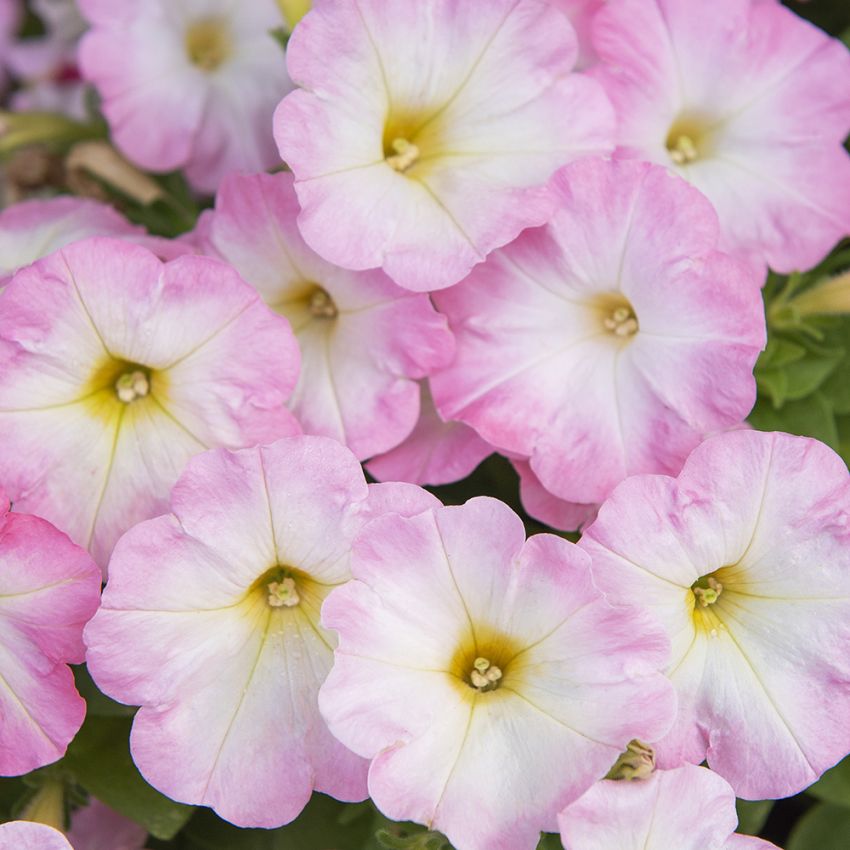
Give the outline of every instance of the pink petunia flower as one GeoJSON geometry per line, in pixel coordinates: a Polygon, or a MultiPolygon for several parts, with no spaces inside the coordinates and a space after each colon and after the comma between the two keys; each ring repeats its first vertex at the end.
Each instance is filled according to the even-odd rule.
{"type": "Polygon", "coordinates": [[[63,196],[46,200],[34,199],[20,202],[0,211],[0,289],[8,283],[13,273],[52,252],[71,243],[90,236],[115,236],[143,244],[161,256],[171,258],[187,252],[190,248],[178,240],[170,240],[149,236],[143,228],[132,224],[111,206],[94,200],[63,196]]]}
{"type": "Polygon", "coordinates": [[[668,672],[679,694],[680,713],[673,731],[657,747],[662,767],[703,760],[730,782],[739,798],[758,799],[788,796],[806,788],[850,750],[850,477],[843,461],[826,446],[812,439],[740,430],[712,437],[691,454],[677,480],[664,476],[637,476],[622,483],[600,510],[598,519],[585,533],[579,545],[591,555],[594,580],[612,601],[638,602],[659,618],[673,643],[673,656],[668,672]]]}
{"type": "Polygon", "coordinates": [[[668,645],[650,619],[636,609],[611,607],[591,583],[588,560],[576,546],[556,536],[538,535],[526,541],[522,521],[503,503],[484,496],[459,507],[436,507],[410,519],[392,515],[373,520],[353,543],[352,582],[332,592],[323,606],[322,623],[340,634],[333,668],[319,695],[320,707],[333,733],[353,751],[371,760],[368,792],[383,813],[394,820],[414,820],[444,832],[458,850],[534,850],[541,830],[555,830],[557,813],[605,774],[632,737],[664,735],[676,710],[669,683],[658,671],[668,657],[668,645]]]}
{"type": "Polygon", "coordinates": [[[349,269],[383,268],[400,286],[419,291],[441,289],[459,281],[492,250],[511,241],[524,228],[545,222],[552,204],[544,185],[556,168],[582,156],[610,151],[614,133],[612,111],[597,82],[571,72],[578,54],[575,32],[561,13],[539,0],[339,0],[317,4],[295,29],[288,48],[288,69],[300,89],[290,94],[277,109],[274,130],[281,154],[296,176],[295,186],[303,209],[298,222],[306,241],[327,260],[349,269]]]}
{"type": "Polygon", "coordinates": [[[552,183],[559,206],[549,226],[525,231],[513,244],[495,253],[458,286],[434,296],[438,308],[448,316],[457,341],[457,355],[450,366],[431,377],[431,386],[440,415],[468,423],[499,450],[525,458],[548,492],[570,503],[599,504],[626,475],[642,472],[675,473],[706,432],[734,424],[748,414],[757,395],[752,369],[765,340],[764,312],[759,288],[740,264],[716,250],[718,223],[709,203],[692,187],[658,167],[644,163],[585,160],[562,169],[552,183]]]}
{"type": "Polygon", "coordinates": [[[578,801],[567,808],[559,817],[561,839],[566,850],[735,850],[779,850],[765,840],[733,833],[737,823],[734,791],[724,779],[706,768],[688,765],[672,770],[655,772],[645,779],[630,781],[603,780],[595,785],[578,801]]]}
{"type": "Polygon", "coordinates": [[[572,503],[559,498],[548,491],[541,483],[527,460],[513,459],[512,464],[520,479],[520,497],[523,508],[529,516],[553,528],[566,531],[578,531],[594,520],[596,515],[597,505],[572,503]]]}
{"type": "Polygon", "coordinates": [[[319,625],[319,607],[333,587],[348,580],[350,541],[366,521],[389,510],[416,512],[432,506],[435,498],[409,484],[367,485],[357,459],[344,447],[328,438],[299,436],[257,449],[208,452],[192,460],[172,492],[171,513],[144,523],[129,531],[115,549],[102,607],[86,630],[89,668],[101,689],[120,701],[140,705],[130,738],[133,758],[147,781],[177,801],[211,806],[223,817],[240,826],[275,827],[293,820],[307,803],[314,788],[344,800],[360,800],[366,797],[366,764],[333,739],[318,712],[317,692],[333,662],[334,637],[319,625]]]}
{"type": "Polygon", "coordinates": [[[66,664],[83,662],[82,628],[97,609],[100,592],[100,573],[88,554],[46,521],[33,516],[10,512],[9,499],[0,491],[0,680],[4,686],[0,690],[0,776],[21,775],[60,759],[84,720],[86,706],[76,690],[72,673],[66,664]]]}
{"type": "Polygon", "coordinates": [[[270,32],[283,22],[274,0],[255,0],[239,3],[217,0],[79,0],[79,7],[92,26],[80,44],[80,62],[84,77],[96,85],[116,144],[129,159],[150,170],[163,171],[182,168],[196,189],[213,193],[226,173],[238,169],[261,171],[279,163],[270,127],[274,107],[290,87],[282,48],[270,32]]]}
{"type": "Polygon", "coordinates": [[[368,472],[379,481],[404,481],[416,484],[435,486],[449,484],[463,479],[470,475],[481,462],[493,453],[493,448],[478,436],[472,428],[460,422],[443,421],[436,410],[427,381],[421,381],[420,386],[421,395],[420,414],[416,426],[405,441],[390,451],[372,459],[367,465],[368,472]]]}
{"type": "Polygon", "coordinates": [[[594,20],[594,45],[602,63],[591,71],[604,84],[619,113],[618,155],[659,162],[683,175],[708,196],[718,211],[722,229],[721,248],[747,258],[763,277],[767,265],[783,273],[812,268],[850,229],[850,159],[842,146],[850,128],[850,90],[835,81],[850,78],[850,56],[845,46],[778,3],[759,0],[719,0],[709,4],[680,0],[609,0],[594,20]]]}
{"type": "Polygon", "coordinates": [[[593,20],[598,10],[604,6],[607,0],[547,0],[554,6],[566,14],[576,32],[579,50],[576,70],[582,70],[592,65],[598,60],[593,46],[591,33],[593,20]]]}
{"type": "Polygon", "coordinates": [[[75,850],[142,850],[148,837],[145,828],[116,812],[97,799],[92,798],[88,805],[74,812],[68,836],[75,850]]]}
{"type": "Polygon", "coordinates": [[[454,353],[454,342],[444,317],[435,311],[427,296],[398,288],[382,271],[351,272],[329,264],[308,248],[295,225],[299,209],[291,174],[232,175],[224,181],[216,201],[216,210],[204,216],[197,237],[204,251],[229,261],[260,293],[267,303],[290,320],[302,351],[302,373],[289,405],[306,432],[332,437],[347,445],[361,460],[394,448],[413,431],[419,411],[419,390],[416,381],[448,363],[454,353]]]}
{"type": "Polygon", "coordinates": [[[49,826],[43,824],[24,821],[12,821],[0,825],[0,850],[74,850],[61,832],[49,826]]]}
{"type": "Polygon", "coordinates": [[[89,549],[104,568],[116,539],[129,527],[166,509],[169,490],[189,457],[213,446],[237,447],[270,441],[299,429],[284,405],[297,379],[299,355],[287,321],[274,315],[230,267],[214,259],[186,256],[164,264],[142,246],[99,238],[74,243],[17,273],[0,298],[0,477],[19,508],[45,517],[89,549]]]}

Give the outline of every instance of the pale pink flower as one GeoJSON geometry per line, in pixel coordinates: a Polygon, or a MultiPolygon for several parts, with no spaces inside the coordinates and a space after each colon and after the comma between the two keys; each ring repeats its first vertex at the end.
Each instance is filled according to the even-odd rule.
{"type": "Polygon", "coordinates": [[[478,436],[472,428],[460,422],[443,420],[436,411],[427,381],[420,383],[421,401],[419,418],[415,427],[406,440],[394,449],[371,460],[367,465],[368,472],[379,481],[404,481],[421,485],[445,485],[464,479],[486,458],[493,453],[493,448],[478,436]]]}
{"type": "Polygon", "coordinates": [[[444,288],[459,281],[492,250],[511,241],[523,228],[545,222],[552,204],[544,184],[557,168],[582,156],[610,151],[614,133],[612,110],[596,81],[571,73],[578,53],[575,33],[560,12],[537,0],[338,0],[318,4],[296,27],[288,47],[288,70],[299,87],[277,109],[274,130],[281,154],[296,176],[295,186],[303,209],[298,222],[306,241],[327,260],[350,269],[382,268],[402,287],[420,291],[444,288]]]}
{"type": "Polygon", "coordinates": [[[129,159],[154,172],[181,168],[198,190],[213,192],[227,173],[235,169],[264,170],[279,162],[270,128],[274,107],[290,87],[283,50],[270,31],[283,25],[275,0],[254,0],[237,3],[221,0],[78,0],[81,10],[92,26],[80,44],[80,62],[84,77],[96,86],[116,144],[129,159]]]}
{"type": "Polygon", "coordinates": [[[419,390],[416,381],[448,363],[454,353],[454,343],[445,318],[436,312],[426,294],[414,294],[397,286],[381,271],[353,272],[334,266],[319,257],[306,245],[295,224],[299,209],[291,174],[233,175],[225,179],[216,200],[216,209],[203,217],[196,239],[204,251],[229,261],[260,293],[267,304],[290,320],[302,353],[302,372],[289,405],[306,432],[332,437],[347,445],[361,460],[397,447],[413,430],[419,413],[419,390]]]}
{"type": "Polygon", "coordinates": [[[611,607],[591,582],[588,560],[577,546],[552,535],[539,535],[526,540],[522,522],[505,504],[485,496],[458,507],[436,507],[412,518],[390,515],[370,522],[353,544],[352,582],[332,592],[322,610],[323,625],[340,633],[334,667],[320,693],[320,707],[334,735],[355,752],[371,760],[368,792],[380,810],[393,820],[413,820],[445,833],[458,850],[534,850],[541,830],[555,831],[557,813],[604,776],[631,738],[645,736],[651,740],[665,733],[676,710],[669,683],[657,670],[666,663],[669,648],[657,628],[638,609],[611,607]]]}
{"type": "Polygon", "coordinates": [[[145,248],[115,240],[97,238],[74,243],[18,272],[0,297],[0,478],[18,508],[46,517],[91,552],[103,568],[116,539],[131,525],[165,510],[169,490],[189,457],[213,446],[239,447],[269,441],[299,430],[285,406],[298,374],[298,347],[285,319],[275,316],[229,266],[214,259],[186,256],[164,264],[145,248]]]}
{"type": "Polygon", "coordinates": [[[145,828],[116,812],[97,799],[91,798],[90,803],[72,814],[71,827],[67,834],[75,850],[142,850],[148,837],[145,828]]]}
{"type": "Polygon", "coordinates": [[[24,821],[12,821],[0,825],[0,850],[74,850],[61,832],[49,826],[43,824],[24,821]]]}
{"type": "Polygon", "coordinates": [[[139,705],[130,741],[134,760],[148,782],[177,801],[212,806],[223,817],[239,826],[275,827],[296,818],[315,789],[347,801],[366,798],[366,763],[335,741],[318,713],[317,692],[333,662],[334,637],[319,625],[319,607],[332,588],[348,580],[351,539],[368,520],[387,511],[414,512],[427,509],[436,500],[411,484],[367,485],[357,459],[344,447],[328,438],[298,436],[257,449],[207,452],[191,461],[172,492],[171,513],[136,526],[121,539],[113,555],[102,607],[86,630],[89,668],[102,691],[123,702],[139,705]]]}
{"type": "Polygon", "coordinates": [[[706,768],[689,765],[672,770],[655,772],[645,779],[629,781],[604,780],[596,784],[578,801],[567,808],[559,817],[561,838],[566,850],[716,850],[779,850],[770,843],[758,838],[733,834],[737,821],[734,791],[724,779],[706,768]]]}
{"type": "MultiPolygon", "coordinates": [[[[97,609],[100,591],[100,573],[88,554],[46,521],[36,517],[10,511],[9,499],[0,491],[0,681],[4,685],[0,691],[0,776],[21,775],[60,759],[85,718],[85,703],[77,693],[68,663],[82,663],[84,655],[81,630],[97,609]]],[[[4,443],[4,453],[11,449],[4,443]]]]}
{"type": "Polygon", "coordinates": [[[595,63],[597,58],[593,47],[591,33],[593,20],[598,10],[604,6],[607,0],[547,0],[554,6],[566,14],[575,29],[578,40],[579,52],[576,70],[582,70],[595,63]]]}
{"type": "Polygon", "coordinates": [[[612,601],[640,604],[659,618],[673,643],[673,654],[668,673],[678,691],[680,707],[676,727],[657,747],[661,766],[704,761],[730,782],[739,798],[758,799],[788,796],[804,789],[850,751],[850,477],[843,461],[825,445],[807,438],[740,430],[712,437],[691,454],[677,480],[661,475],[631,477],[614,491],[578,544],[591,555],[594,581],[612,601]]]}
{"type": "Polygon", "coordinates": [[[594,19],[594,45],[602,63],[591,71],[604,84],[619,113],[618,155],[657,162],[677,171],[707,195],[719,213],[722,231],[721,248],[747,258],[763,277],[766,265],[784,273],[811,268],[850,230],[850,158],[842,145],[850,129],[850,89],[835,82],[850,77],[850,56],[846,47],[779,3],[760,0],[718,0],[709,4],[686,0],[609,0],[594,19]]]}
{"type": "Polygon", "coordinates": [[[598,505],[572,503],[559,498],[548,491],[542,484],[527,460],[513,459],[512,464],[520,479],[520,497],[523,508],[529,516],[553,528],[566,531],[577,531],[592,522],[596,515],[598,505]]]}
{"type": "Polygon", "coordinates": [[[441,416],[466,422],[497,449],[526,459],[548,492],[570,503],[599,504],[625,476],[641,472],[675,473],[705,433],[736,423],[748,414],[757,395],[752,369],[765,340],[764,308],[758,286],[742,265],[716,250],[719,226],[710,204],[693,187],[659,167],[645,163],[586,160],[562,169],[552,182],[559,206],[548,226],[525,231],[513,244],[495,253],[458,286],[433,296],[438,308],[447,315],[457,340],[457,355],[450,366],[431,377],[431,388],[441,416]]]}

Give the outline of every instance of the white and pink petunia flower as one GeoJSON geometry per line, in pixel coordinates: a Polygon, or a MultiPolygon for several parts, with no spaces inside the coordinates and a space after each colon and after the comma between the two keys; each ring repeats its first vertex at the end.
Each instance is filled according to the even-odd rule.
{"type": "Polygon", "coordinates": [[[84,720],[86,706],[75,687],[73,675],[67,664],[83,662],[82,628],[98,608],[101,574],[88,554],[42,518],[11,512],[8,498],[0,491],[0,684],[0,776],[21,775],[60,759],[84,720]]]}
{"type": "Polygon", "coordinates": [[[23,201],[0,211],[0,288],[7,284],[14,272],[66,245],[89,236],[114,236],[143,244],[162,256],[170,258],[188,252],[189,248],[185,243],[149,236],[143,228],[132,224],[111,206],[94,200],[63,196],[45,200],[37,199],[23,201]]]}
{"type": "Polygon", "coordinates": [[[487,441],[507,453],[529,459],[531,469],[550,493],[568,502],[588,505],[601,502],[626,475],[642,472],[675,473],[705,433],[736,423],[748,414],[757,395],[752,369],[765,340],[764,310],[759,288],[744,266],[716,250],[719,226],[711,206],[697,190],[658,166],[634,162],[607,162],[600,159],[567,165],[552,181],[559,205],[550,225],[525,231],[513,244],[495,253],[458,286],[433,296],[439,309],[447,315],[457,340],[457,354],[451,365],[430,378],[433,396],[442,416],[467,422],[487,441]]]}
{"type": "Polygon", "coordinates": [[[343,446],[328,438],[299,436],[256,449],[207,452],[191,461],[172,492],[170,514],[140,524],[125,535],[115,549],[102,607],[86,630],[89,669],[101,689],[117,700],[141,706],[134,722],[130,745],[136,765],[151,784],[177,801],[211,806],[223,817],[239,826],[275,827],[297,817],[315,789],[346,801],[366,798],[366,763],[333,739],[318,711],[317,692],[332,664],[335,638],[319,624],[319,607],[332,588],[348,580],[351,539],[368,520],[387,511],[418,512],[434,505],[434,497],[407,484],[368,485],[356,458],[343,446]]]}
{"type": "Polygon", "coordinates": [[[11,821],[0,825],[0,850],[74,850],[64,835],[52,827],[39,823],[24,821],[11,821]]]}
{"type": "Polygon", "coordinates": [[[80,9],[92,26],[80,44],[80,62],[84,77],[96,86],[116,144],[129,159],[154,172],[183,168],[190,182],[199,190],[213,192],[227,173],[240,168],[259,172],[280,162],[270,130],[274,107],[290,87],[283,50],[271,31],[284,23],[274,0],[255,0],[239,3],[217,0],[78,0],[80,9]]]}
{"type": "Polygon", "coordinates": [[[669,683],[658,671],[667,661],[669,647],[657,627],[639,609],[611,607],[591,582],[588,560],[576,546],[556,536],[538,535],[526,541],[522,521],[503,503],[484,496],[459,507],[436,507],[409,519],[394,514],[372,521],[353,543],[352,582],[332,592],[322,610],[323,625],[340,633],[334,667],[320,693],[320,707],[333,733],[353,751],[371,760],[368,792],[380,810],[391,819],[419,821],[443,832],[458,850],[534,850],[541,830],[555,831],[557,813],[605,775],[632,737],[658,738],[668,729],[676,708],[669,683]]]}
{"type": "Polygon", "coordinates": [[[189,457],[213,446],[240,447],[270,441],[300,430],[284,406],[298,377],[298,347],[286,320],[273,314],[229,266],[215,259],[186,256],[164,264],[145,248],[116,240],[97,238],[74,243],[18,272],[0,297],[0,478],[18,508],[44,516],[89,550],[104,568],[116,539],[131,525],[166,510],[169,491],[189,457]]]}
{"type": "Polygon", "coordinates": [[[427,381],[421,381],[421,401],[419,418],[415,427],[406,440],[394,449],[371,460],[367,465],[368,472],[379,481],[404,481],[416,484],[433,486],[449,484],[463,479],[470,475],[481,462],[493,453],[493,448],[477,435],[473,429],[460,422],[448,422],[443,420],[436,411],[427,381]]]}
{"type": "Polygon", "coordinates": [[[213,212],[205,214],[196,236],[203,250],[230,262],[260,293],[267,304],[290,320],[302,352],[302,373],[289,405],[306,432],[332,437],[347,445],[361,460],[397,447],[413,431],[420,409],[418,380],[447,364],[454,353],[454,343],[445,318],[434,309],[427,295],[403,290],[381,271],[353,272],[334,266],[319,257],[306,245],[295,224],[299,209],[291,174],[232,175],[224,180],[213,212]]]}
{"type": "Polygon", "coordinates": [[[527,460],[513,459],[512,464],[519,477],[521,502],[524,510],[531,517],[553,528],[566,531],[578,531],[594,520],[598,505],[572,503],[559,498],[547,490],[542,484],[527,460]]]}
{"type": "Polygon", "coordinates": [[[74,812],[71,821],[71,827],[67,834],[75,850],[143,850],[148,834],[144,827],[116,812],[97,799],[93,797],[86,806],[74,812]]]}
{"type": "Polygon", "coordinates": [[[592,26],[593,20],[598,10],[604,6],[607,0],[547,0],[554,6],[566,14],[576,32],[579,50],[576,70],[582,70],[594,64],[597,59],[592,42],[592,26]]]}
{"type": "Polygon", "coordinates": [[[662,622],[674,646],[668,674],[679,692],[679,717],[673,730],[657,747],[661,766],[704,761],[729,781],[740,798],[761,799],[791,795],[805,788],[850,751],[850,477],[843,461],[827,446],[807,438],[740,430],[710,438],[691,455],[677,479],[661,476],[630,477],[616,489],[578,545],[591,555],[594,581],[612,601],[640,603],[662,622]]]}
{"type": "Polygon", "coordinates": [[[603,780],[595,785],[578,801],[567,808],[559,817],[561,839],[566,850],[716,850],[778,850],[771,844],[761,839],[734,834],[737,821],[735,794],[729,784],[717,774],[703,767],[688,765],[672,770],[655,772],[645,779],[630,781],[603,780]]]}
{"type": "Polygon", "coordinates": [[[619,114],[618,155],[658,162],[677,171],[707,195],[718,211],[722,229],[721,247],[748,259],[763,277],[767,265],[780,272],[808,269],[820,261],[839,239],[850,233],[850,158],[842,145],[850,129],[850,89],[835,82],[850,77],[850,56],[845,46],[778,3],[759,0],[719,0],[710,4],[696,4],[688,0],[609,0],[594,19],[594,46],[602,62],[591,72],[604,84],[619,114]]]}
{"type": "Polygon", "coordinates": [[[338,0],[319,4],[297,25],[288,47],[288,69],[300,89],[285,98],[275,115],[275,134],[281,154],[296,176],[295,186],[303,209],[298,222],[306,241],[327,260],[349,269],[383,268],[400,286],[419,291],[440,289],[458,282],[493,249],[510,242],[523,228],[544,223],[552,209],[545,183],[557,168],[582,156],[610,152],[614,133],[612,110],[597,82],[571,72],[579,54],[574,30],[561,12],[539,0],[338,0]]]}

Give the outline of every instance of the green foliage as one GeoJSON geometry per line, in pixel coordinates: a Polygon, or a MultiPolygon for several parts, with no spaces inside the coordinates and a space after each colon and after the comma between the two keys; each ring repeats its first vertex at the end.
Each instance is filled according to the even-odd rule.
{"type": "Polygon", "coordinates": [[[826,803],[843,806],[850,809],[850,758],[846,758],[823,775],[818,782],[807,789],[807,793],[826,803]]]}
{"type": "Polygon", "coordinates": [[[817,805],[801,818],[792,832],[786,850],[846,850],[850,845],[850,808],[823,803],[817,805]]]}
{"type": "Polygon", "coordinates": [[[118,716],[100,716],[91,714],[69,748],[61,764],[87,792],[125,816],[141,824],[154,836],[161,839],[169,839],[176,835],[187,822],[195,809],[172,801],[148,785],[140,775],[130,756],[129,741],[131,718],[118,716]]]}
{"type": "Polygon", "coordinates": [[[736,832],[751,835],[759,835],[774,805],[774,801],[770,800],[762,801],[749,801],[738,799],[736,805],[739,822],[736,832]]]}

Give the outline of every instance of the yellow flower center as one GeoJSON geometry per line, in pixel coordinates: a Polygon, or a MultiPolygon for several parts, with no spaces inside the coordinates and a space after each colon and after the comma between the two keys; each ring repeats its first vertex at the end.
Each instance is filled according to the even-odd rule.
{"type": "Polygon", "coordinates": [[[185,45],[188,57],[193,64],[205,72],[212,72],[222,65],[230,56],[232,52],[232,43],[230,33],[224,20],[217,17],[209,17],[198,20],[189,27],[185,37],[185,45]]]}
{"type": "Polygon", "coordinates": [[[313,318],[322,319],[332,319],[338,317],[338,308],[328,292],[319,286],[315,286],[310,293],[308,297],[308,308],[310,313],[313,318]]]}
{"type": "Polygon", "coordinates": [[[713,139],[712,122],[703,116],[685,114],[676,119],[669,131],[665,143],[671,162],[675,165],[681,167],[690,165],[709,155],[713,147],[713,139]]]}
{"type": "Polygon", "coordinates": [[[124,403],[128,404],[145,397],[150,393],[151,386],[150,375],[146,370],[140,369],[133,369],[133,370],[122,373],[115,383],[115,392],[119,400],[124,403]]]}
{"type": "Polygon", "coordinates": [[[596,317],[602,331],[622,341],[626,341],[636,335],[639,330],[639,322],[635,311],[628,299],[618,291],[596,295],[590,300],[589,305],[592,312],[596,317]]]}

